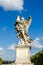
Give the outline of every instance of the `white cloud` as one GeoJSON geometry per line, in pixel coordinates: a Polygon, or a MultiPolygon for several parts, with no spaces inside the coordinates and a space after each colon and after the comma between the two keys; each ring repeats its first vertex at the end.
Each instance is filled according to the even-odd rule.
{"type": "Polygon", "coordinates": [[[43,36],[40,38],[43,39],[43,36]]]}
{"type": "Polygon", "coordinates": [[[4,51],[2,50],[4,49],[0,47],[0,52],[4,51]]]}
{"type": "Polygon", "coordinates": [[[5,54],[6,59],[8,56],[8,58],[13,57],[13,54],[5,54]]]}
{"type": "Polygon", "coordinates": [[[9,61],[10,60],[11,61],[15,59],[15,55],[14,52],[11,54],[10,53],[2,55],[5,57],[3,59],[7,61],[8,60],[9,61]]]}
{"type": "Polygon", "coordinates": [[[23,10],[24,1],[22,0],[0,0],[0,6],[1,6],[6,10],[23,10]]]}
{"type": "Polygon", "coordinates": [[[35,40],[39,40],[41,39],[37,37],[35,40]]]}
{"type": "Polygon", "coordinates": [[[31,53],[31,57],[33,55],[35,55],[35,53],[31,53]]]}
{"type": "Polygon", "coordinates": [[[7,27],[8,26],[5,26],[1,29],[4,31],[6,31],[7,27]]]}
{"type": "Polygon", "coordinates": [[[42,50],[42,44],[38,41],[40,41],[40,38],[36,38],[35,41],[34,39],[31,45],[33,47],[37,48],[41,48],[42,50]]]}
{"type": "Polygon", "coordinates": [[[9,46],[8,49],[13,51],[14,49],[15,51],[15,45],[13,44],[9,46]]]}
{"type": "Polygon", "coordinates": [[[3,54],[3,48],[0,47],[0,54],[3,54]]]}

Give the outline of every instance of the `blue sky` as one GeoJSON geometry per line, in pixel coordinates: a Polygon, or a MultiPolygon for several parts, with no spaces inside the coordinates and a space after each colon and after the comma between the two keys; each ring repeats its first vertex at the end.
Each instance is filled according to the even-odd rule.
{"type": "Polygon", "coordinates": [[[17,37],[16,38],[16,33],[14,28],[14,24],[16,20],[16,16],[20,15],[18,16],[23,17],[26,19],[28,19],[28,16],[32,16],[32,22],[30,27],[28,31],[30,35],[30,39],[31,38],[34,40],[32,44],[31,43],[32,48],[31,51],[31,55],[35,54],[36,53],[42,49],[43,41],[43,0],[15,0],[17,1],[13,0],[0,0],[0,57],[4,58],[2,59],[10,60],[14,60],[16,55],[14,46],[18,44],[19,41],[17,37]]]}

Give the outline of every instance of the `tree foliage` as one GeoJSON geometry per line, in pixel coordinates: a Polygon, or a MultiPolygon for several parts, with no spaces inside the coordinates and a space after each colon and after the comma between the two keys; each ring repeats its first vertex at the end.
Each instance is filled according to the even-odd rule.
{"type": "Polygon", "coordinates": [[[33,65],[43,65],[43,50],[39,52],[31,57],[31,62],[35,64],[33,65]]]}
{"type": "Polygon", "coordinates": [[[1,65],[3,61],[1,57],[0,60],[0,65],[1,65]]]}
{"type": "Polygon", "coordinates": [[[15,60],[13,61],[6,61],[4,60],[2,64],[10,64],[15,62],[15,60]]]}

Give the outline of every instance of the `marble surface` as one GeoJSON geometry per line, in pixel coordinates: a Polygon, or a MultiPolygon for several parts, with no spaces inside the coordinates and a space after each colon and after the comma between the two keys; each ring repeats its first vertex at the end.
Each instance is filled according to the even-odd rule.
{"type": "Polygon", "coordinates": [[[24,65],[22,64],[27,65],[33,65],[30,60],[30,46],[24,46],[26,45],[22,46],[23,45],[19,46],[16,46],[16,62],[15,60],[16,65],[24,65]]]}

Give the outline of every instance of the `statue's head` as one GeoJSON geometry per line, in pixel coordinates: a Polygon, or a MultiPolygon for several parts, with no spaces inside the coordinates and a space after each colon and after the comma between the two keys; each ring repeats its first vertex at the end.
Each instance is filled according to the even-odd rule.
{"type": "Polygon", "coordinates": [[[24,17],[22,17],[21,20],[24,20],[24,17]]]}

